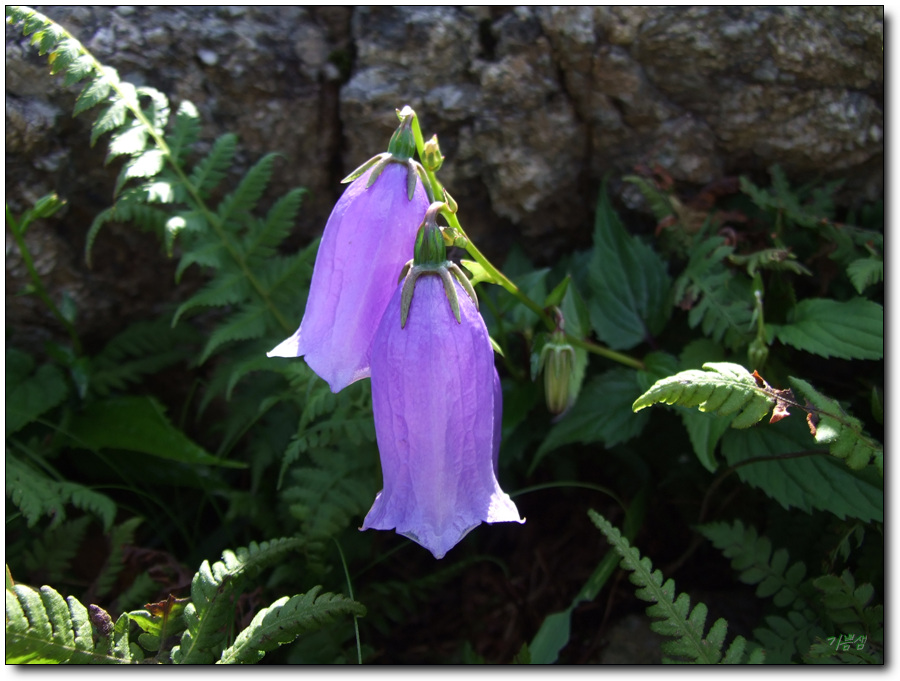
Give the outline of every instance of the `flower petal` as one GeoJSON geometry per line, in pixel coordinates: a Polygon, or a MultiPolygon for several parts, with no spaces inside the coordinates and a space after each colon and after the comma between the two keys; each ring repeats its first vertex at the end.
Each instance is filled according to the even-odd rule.
{"type": "Polygon", "coordinates": [[[483,320],[457,281],[461,320],[458,324],[448,302],[440,277],[428,274],[419,276],[405,328],[400,326],[400,298],[402,286],[398,287],[380,323],[372,346],[372,391],[377,440],[381,457],[384,485],[361,529],[394,529],[425,547],[440,559],[480,522],[523,522],[513,502],[500,488],[495,475],[494,453],[499,444],[497,378],[492,349],[483,320]]]}
{"type": "Polygon", "coordinates": [[[300,326],[296,332],[267,354],[271,357],[304,357],[309,366],[337,392],[356,380],[369,376],[369,354],[374,333],[395,288],[397,277],[406,262],[411,258],[417,229],[429,204],[422,183],[417,184],[412,201],[407,198],[407,169],[405,164],[389,162],[372,187],[366,188],[371,169],[350,185],[336,204],[326,225],[315,263],[306,309],[300,326]]]}

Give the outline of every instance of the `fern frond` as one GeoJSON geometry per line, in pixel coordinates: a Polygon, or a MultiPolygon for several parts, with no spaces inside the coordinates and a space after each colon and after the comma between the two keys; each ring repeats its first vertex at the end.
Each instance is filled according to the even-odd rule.
{"type": "Polygon", "coordinates": [[[290,233],[304,196],[308,192],[304,189],[295,188],[276,201],[267,214],[265,220],[252,220],[251,228],[245,238],[244,246],[248,261],[252,265],[262,264],[275,256],[277,252],[277,248],[290,233]]]}
{"type": "Polygon", "coordinates": [[[231,133],[226,133],[216,139],[208,155],[195,165],[189,177],[190,184],[195,187],[201,197],[206,198],[212,193],[225,176],[232,163],[237,148],[237,136],[231,133]]]}
{"type": "Polygon", "coordinates": [[[125,546],[133,544],[135,531],[142,522],[142,518],[132,518],[112,528],[109,537],[110,552],[102,568],[93,585],[93,592],[99,598],[107,596],[111,591],[119,575],[124,567],[123,560],[125,546]]]}
{"type": "Polygon", "coordinates": [[[87,664],[127,663],[133,661],[128,639],[128,615],[122,615],[115,626],[106,631],[92,625],[88,609],[71,595],[65,599],[51,587],[43,586],[39,591],[19,583],[6,591],[6,664],[87,664]]]}
{"type": "MultiPolygon", "coordinates": [[[[93,519],[86,515],[70,521],[64,522],[35,536],[22,556],[22,568],[29,577],[29,581],[57,583],[65,579],[70,569],[70,565],[80,547],[86,531],[93,519]]],[[[13,560],[13,554],[8,552],[9,559],[13,560]]]]}
{"type": "Polygon", "coordinates": [[[116,512],[116,504],[106,496],[73,482],[53,480],[43,473],[19,460],[8,448],[5,460],[5,473],[6,495],[23,514],[29,527],[33,527],[44,515],[52,517],[50,528],[56,527],[66,518],[65,507],[68,504],[91,513],[100,519],[106,530],[112,525],[116,512]]]}
{"type": "Polygon", "coordinates": [[[156,373],[167,367],[187,359],[192,353],[191,348],[197,344],[199,334],[192,328],[184,324],[173,329],[167,319],[161,317],[153,321],[140,321],[128,327],[110,340],[107,344],[92,360],[90,383],[91,388],[97,395],[105,396],[114,391],[121,390],[138,381],[144,376],[156,373]]]}
{"type": "Polygon", "coordinates": [[[725,244],[724,238],[716,236],[702,241],[692,248],[690,259],[684,271],[675,282],[672,292],[676,303],[689,310],[688,321],[690,327],[695,328],[699,325],[705,335],[718,342],[722,342],[733,348],[743,345],[747,340],[753,313],[753,298],[749,288],[749,282],[744,276],[730,272],[724,262],[733,252],[733,248],[725,244]]]}
{"type": "Polygon", "coordinates": [[[185,162],[189,148],[198,141],[200,134],[200,120],[198,111],[192,102],[185,100],[179,106],[175,119],[173,130],[165,137],[173,158],[181,165],[185,162]]]}
{"type": "Polygon", "coordinates": [[[225,650],[217,664],[251,664],[261,660],[266,653],[294,640],[302,634],[319,629],[341,616],[350,615],[355,617],[364,616],[367,610],[361,604],[342,595],[329,593],[319,594],[321,587],[317,586],[304,594],[278,599],[270,606],[258,612],[248,627],[239,634],[233,645],[225,650]]]}
{"type": "Polygon", "coordinates": [[[269,325],[267,321],[270,316],[269,310],[259,304],[247,303],[241,307],[220,324],[210,336],[198,360],[202,365],[221,345],[240,340],[249,340],[263,337],[269,325]]]}
{"type": "Polygon", "coordinates": [[[704,638],[707,609],[703,602],[690,609],[690,597],[684,593],[675,596],[675,582],[671,579],[664,581],[660,570],[653,570],[651,561],[641,555],[614,526],[594,511],[589,511],[590,518],[622,558],[621,566],[630,572],[630,580],[639,587],[635,592],[639,598],[652,604],[646,613],[657,621],[651,622],[651,630],[674,639],[663,644],[663,652],[678,658],[673,661],[686,661],[707,664],[715,664],[726,659],[729,663],[750,662],[762,663],[762,652],[756,652],[747,660],[742,659],[746,642],[739,635],[723,655],[722,649],[727,631],[727,622],[722,619],[717,620],[704,638]]]}
{"type": "Polygon", "coordinates": [[[223,225],[240,218],[253,211],[269,182],[273,168],[274,162],[279,154],[271,153],[262,157],[246,174],[242,179],[235,190],[226,196],[218,207],[218,215],[223,225]]]}
{"type": "Polygon", "coordinates": [[[234,552],[228,550],[223,553],[222,560],[211,565],[205,560],[192,580],[191,602],[185,609],[184,613],[187,629],[181,637],[180,645],[172,648],[172,661],[179,664],[196,664],[211,663],[220,656],[225,642],[224,628],[233,612],[231,599],[239,593],[247,575],[280,560],[287,554],[299,548],[302,544],[301,540],[294,538],[282,538],[259,544],[253,543],[234,552]]]}
{"type": "Polygon", "coordinates": [[[807,400],[807,408],[810,413],[807,419],[811,432],[819,444],[828,444],[831,455],[844,459],[850,468],[858,470],[867,467],[873,460],[881,476],[883,477],[883,446],[865,434],[861,420],[847,414],[837,401],[822,394],[805,381],[794,377],[790,377],[791,384],[798,393],[807,400]]]}
{"type": "Polygon", "coordinates": [[[804,599],[800,591],[800,586],[806,574],[806,565],[801,562],[795,562],[788,568],[789,555],[786,549],[780,548],[773,553],[771,541],[766,537],[760,537],[753,526],[745,528],[741,520],[737,520],[731,525],[723,522],[704,525],[696,529],[708,539],[730,560],[732,568],[739,573],[739,580],[750,585],[757,585],[756,594],[759,598],[772,597],[775,605],[781,608],[787,608],[804,599]]]}
{"type": "Polygon", "coordinates": [[[814,641],[827,635],[812,611],[808,609],[787,611],[782,615],[769,615],[764,618],[765,626],[758,627],[753,632],[755,640],[765,648],[767,664],[787,664],[800,661],[799,651],[808,651],[814,641]]]}
{"type": "MultiPolygon", "coordinates": [[[[283,492],[283,500],[288,506],[291,515],[301,522],[301,535],[308,539],[310,551],[320,550],[326,541],[359,520],[369,508],[376,491],[373,486],[372,459],[359,456],[357,451],[352,455],[334,448],[319,448],[307,452],[314,465],[295,468],[291,472],[290,483],[283,492]]],[[[337,431],[342,424],[333,424],[337,431]]]]}
{"type": "Polygon", "coordinates": [[[863,584],[857,587],[852,573],[848,570],[844,570],[840,577],[836,575],[824,575],[813,580],[813,586],[822,593],[822,602],[825,607],[827,616],[842,632],[865,635],[870,642],[882,644],[884,640],[883,635],[884,614],[882,605],[870,605],[875,593],[872,584],[863,584]]]}
{"type": "Polygon", "coordinates": [[[852,261],[846,268],[847,273],[856,291],[860,294],[868,287],[884,281],[884,263],[883,258],[871,256],[867,258],[860,258],[852,261]]]}
{"type": "Polygon", "coordinates": [[[174,328],[183,314],[197,307],[222,307],[239,303],[252,295],[250,284],[243,272],[230,264],[226,264],[203,288],[180,305],[173,316],[172,324],[174,328]]]}
{"type": "Polygon", "coordinates": [[[741,365],[724,362],[703,364],[704,371],[688,370],[658,381],[634,402],[632,408],[635,412],[657,403],[674,404],[687,407],[698,407],[701,411],[725,415],[736,414],[730,425],[735,428],[746,428],[760,422],[783,396],[759,380],[741,365]]]}

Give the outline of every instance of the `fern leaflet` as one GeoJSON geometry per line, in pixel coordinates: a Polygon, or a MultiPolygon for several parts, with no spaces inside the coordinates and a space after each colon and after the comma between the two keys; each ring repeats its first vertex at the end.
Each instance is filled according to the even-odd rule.
{"type": "Polygon", "coordinates": [[[283,644],[291,642],[303,633],[317,630],[343,615],[364,616],[366,609],[359,603],[343,596],[329,593],[319,594],[321,587],[316,586],[304,594],[279,599],[256,614],[249,626],[238,635],[233,645],[225,650],[217,664],[251,664],[259,661],[268,652],[283,644]]]}
{"type": "Polygon", "coordinates": [[[19,583],[6,591],[6,664],[101,663],[126,663],[132,661],[132,652],[128,639],[129,615],[123,614],[115,625],[108,628],[93,626],[88,609],[71,595],[65,599],[51,587],[43,586],[39,591],[19,583]]]}
{"type": "Polygon", "coordinates": [[[637,549],[631,546],[618,529],[594,511],[588,511],[592,521],[622,557],[621,566],[630,572],[630,580],[639,587],[635,593],[639,598],[652,604],[646,613],[657,621],[651,622],[651,630],[674,639],[663,644],[663,652],[675,657],[664,661],[686,661],[704,664],[729,663],[762,663],[764,655],[762,649],[755,649],[745,658],[746,641],[740,636],[736,637],[724,655],[722,651],[727,631],[727,622],[723,619],[716,620],[704,638],[707,607],[700,602],[691,610],[689,596],[684,593],[675,596],[675,582],[671,579],[664,581],[661,571],[652,569],[652,563],[647,557],[641,557],[637,549]]]}
{"type": "Polygon", "coordinates": [[[299,539],[282,538],[259,544],[253,542],[246,548],[241,548],[234,552],[227,549],[222,556],[222,560],[211,565],[205,560],[193,578],[191,590],[191,603],[185,608],[184,615],[187,627],[181,638],[180,645],[172,648],[172,661],[181,664],[199,664],[210,663],[220,655],[225,643],[225,626],[233,613],[231,601],[241,590],[243,580],[247,575],[282,559],[286,554],[299,548],[302,543],[299,539]]]}
{"type": "Polygon", "coordinates": [[[739,573],[739,579],[746,584],[757,585],[756,595],[760,598],[773,597],[774,604],[781,608],[788,608],[798,601],[805,602],[798,588],[806,575],[806,565],[801,562],[794,563],[788,568],[789,555],[786,549],[780,548],[773,553],[771,541],[766,537],[759,537],[754,527],[745,528],[740,520],[736,520],[732,525],[725,523],[713,523],[699,527],[698,531],[710,540],[731,562],[731,567],[739,573]]]}

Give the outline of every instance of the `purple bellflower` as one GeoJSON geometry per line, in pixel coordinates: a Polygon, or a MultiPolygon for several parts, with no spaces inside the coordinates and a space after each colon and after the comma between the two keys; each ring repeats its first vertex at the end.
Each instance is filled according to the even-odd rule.
{"type": "Polygon", "coordinates": [[[436,260],[413,266],[402,285],[398,286],[376,331],[371,353],[371,377],[374,415],[384,483],[360,529],[395,530],[431,551],[439,560],[480,522],[524,522],[511,499],[501,489],[496,477],[496,459],[499,448],[502,393],[487,329],[477,309],[470,283],[453,263],[434,264],[436,260]]]}
{"type": "MultiPolygon", "coordinates": [[[[311,369],[327,382],[334,393],[354,382],[370,375],[370,350],[374,333],[396,286],[397,278],[410,255],[416,236],[416,231],[429,204],[428,197],[407,149],[397,153],[388,152],[375,157],[349,177],[360,174],[345,191],[335,206],[327,222],[315,262],[306,309],[298,330],[268,353],[269,357],[304,357],[311,369]]],[[[392,145],[407,124],[405,120],[392,140],[392,145]]]]}

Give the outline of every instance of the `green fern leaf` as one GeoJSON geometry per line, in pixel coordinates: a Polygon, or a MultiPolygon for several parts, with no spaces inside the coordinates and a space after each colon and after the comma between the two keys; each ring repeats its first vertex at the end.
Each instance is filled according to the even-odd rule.
{"type": "Polygon", "coordinates": [[[124,99],[118,98],[110,102],[103,111],[97,118],[92,127],[90,142],[91,146],[94,146],[97,140],[104,134],[123,126],[128,118],[128,108],[127,103],[124,99]]]}
{"type": "MultiPolygon", "coordinates": [[[[98,631],[99,642],[95,646],[92,626],[87,608],[71,595],[65,599],[55,590],[45,585],[39,591],[18,583],[6,592],[6,664],[46,664],[125,663],[131,661],[130,648],[121,645],[123,638],[120,630],[105,636],[98,631]],[[110,646],[108,636],[115,636],[117,640],[110,646]]],[[[127,626],[127,615],[123,615],[124,621],[127,626]]],[[[127,643],[127,629],[123,640],[127,643]]],[[[116,630],[124,628],[117,624],[116,630]]]]}
{"type": "Polygon", "coordinates": [[[117,197],[125,183],[132,179],[153,177],[159,173],[164,166],[166,156],[164,152],[158,149],[150,149],[136,155],[123,165],[116,182],[114,193],[117,197]]]}
{"type": "Polygon", "coordinates": [[[283,597],[257,613],[248,627],[238,635],[233,645],[225,650],[217,664],[251,664],[259,661],[266,653],[294,640],[303,633],[317,630],[330,623],[339,617],[349,615],[356,617],[365,616],[366,609],[359,603],[343,596],[329,593],[319,594],[321,587],[314,587],[309,592],[289,598],[283,597]]]}
{"type": "Polygon", "coordinates": [[[270,179],[275,159],[279,154],[271,153],[261,158],[246,174],[233,192],[227,195],[219,205],[218,214],[223,224],[236,219],[253,210],[263,193],[270,179]]]}
{"type": "Polygon", "coordinates": [[[237,146],[237,136],[227,132],[215,140],[209,154],[202,160],[195,165],[190,177],[190,182],[197,190],[204,199],[214,190],[225,176],[226,172],[231,166],[237,146]]]}
{"type": "Polygon", "coordinates": [[[259,544],[253,542],[246,548],[241,548],[234,552],[228,550],[223,553],[222,560],[211,565],[205,560],[192,580],[191,603],[185,608],[184,615],[187,627],[181,638],[180,645],[172,649],[172,661],[178,664],[196,664],[211,663],[221,655],[226,635],[223,629],[233,614],[232,598],[236,598],[243,586],[243,581],[248,575],[283,559],[286,555],[302,546],[301,540],[294,538],[282,538],[259,544]]]}
{"type": "Polygon", "coordinates": [[[801,350],[824,357],[876,360],[884,357],[884,309],[880,304],[860,298],[842,302],[829,299],[806,299],[799,302],[790,316],[789,323],[784,325],[769,325],[768,331],[781,342],[801,350]]]}
{"type": "Polygon", "coordinates": [[[293,189],[277,201],[268,212],[265,220],[255,220],[245,240],[245,251],[247,255],[248,263],[255,264],[264,262],[276,255],[276,249],[292,230],[296,216],[303,198],[307,192],[305,189],[293,189]]]}
{"type": "Polygon", "coordinates": [[[264,336],[268,327],[267,321],[268,311],[263,307],[251,303],[243,306],[218,326],[210,336],[198,361],[202,365],[220,346],[234,341],[260,338],[264,336]]]}
{"type": "Polygon", "coordinates": [[[150,123],[155,133],[160,136],[163,136],[169,119],[170,111],[169,101],[165,94],[154,88],[145,86],[135,88],[136,96],[149,98],[150,102],[149,106],[144,110],[145,116],[150,123]]]}
{"type": "MultiPolygon", "coordinates": [[[[630,572],[629,578],[638,588],[635,593],[639,598],[652,604],[647,609],[647,614],[655,620],[650,626],[656,632],[674,639],[663,644],[663,651],[680,659],[675,661],[686,661],[704,664],[715,664],[723,659],[722,648],[726,633],[727,623],[721,619],[716,621],[705,639],[704,634],[707,611],[706,605],[699,603],[691,611],[689,595],[683,593],[676,596],[675,582],[671,579],[664,581],[660,570],[653,570],[651,561],[639,553],[618,530],[602,516],[591,510],[588,515],[622,558],[621,567],[630,572]]],[[[735,651],[728,662],[734,662],[735,651]]]]}
{"type": "Polygon", "coordinates": [[[109,144],[107,156],[107,163],[122,155],[134,156],[140,154],[146,147],[149,133],[146,127],[139,121],[133,121],[129,126],[113,134],[109,144]]]}
{"type": "Polygon", "coordinates": [[[800,396],[805,398],[814,409],[808,416],[808,423],[817,443],[829,445],[830,454],[846,460],[850,468],[858,470],[866,467],[873,459],[879,472],[883,478],[883,446],[864,434],[862,422],[847,414],[837,401],[824,395],[816,390],[807,382],[790,376],[791,384],[800,396]]]}
{"type": "Polygon", "coordinates": [[[53,480],[43,473],[21,461],[7,449],[5,461],[5,473],[6,495],[23,514],[29,527],[33,527],[43,515],[50,516],[52,520],[50,527],[55,528],[66,519],[65,505],[70,504],[80,509],[91,512],[103,522],[105,530],[111,526],[116,513],[116,507],[113,501],[104,495],[72,482],[53,480]]]}
{"type": "Polygon", "coordinates": [[[725,265],[725,260],[733,253],[733,248],[725,244],[724,238],[716,236],[704,240],[693,248],[688,264],[673,286],[673,297],[676,303],[689,310],[688,321],[690,328],[700,327],[705,335],[732,348],[736,348],[746,343],[753,313],[753,299],[747,278],[731,272],[725,265]]]}
{"type": "Polygon", "coordinates": [[[788,608],[798,601],[803,602],[800,585],[806,573],[806,565],[801,562],[794,563],[786,571],[789,555],[785,549],[779,549],[772,553],[772,546],[768,538],[758,536],[756,529],[752,527],[745,528],[739,519],[732,524],[714,523],[701,526],[697,530],[714,544],[722,552],[725,557],[731,559],[731,565],[739,574],[739,579],[746,584],[757,585],[756,595],[760,598],[773,597],[775,605],[781,608],[788,608]]]}
{"type": "Polygon", "coordinates": [[[635,412],[657,403],[675,404],[687,407],[698,407],[701,411],[724,415],[736,414],[730,425],[734,428],[747,428],[759,422],[776,405],[777,399],[776,391],[767,386],[761,387],[754,375],[741,366],[733,363],[720,362],[703,364],[704,371],[688,370],[658,381],[634,402],[632,408],[635,412]]]}
{"type": "Polygon", "coordinates": [[[251,287],[244,272],[226,264],[218,274],[199,291],[179,306],[174,315],[171,326],[176,326],[183,314],[197,307],[220,307],[240,303],[251,295],[251,287]]]}
{"type": "MultiPolygon", "coordinates": [[[[25,574],[39,578],[31,577],[32,581],[51,582],[60,582],[71,573],[70,566],[78,551],[89,525],[93,520],[92,516],[85,515],[74,520],[64,522],[54,528],[48,528],[35,536],[21,557],[22,561],[21,566],[25,574]]],[[[8,551],[9,560],[14,560],[13,554],[8,551]]]]}
{"type": "Polygon", "coordinates": [[[862,294],[865,289],[877,283],[883,282],[884,278],[884,263],[882,258],[870,257],[853,260],[847,267],[847,273],[854,287],[859,294],[862,294]]]}
{"type": "MultiPolygon", "coordinates": [[[[227,251],[226,245],[221,241],[207,241],[201,246],[191,246],[186,248],[180,260],[175,273],[176,282],[180,281],[184,271],[192,264],[196,264],[207,267],[221,269],[226,261],[227,251]]],[[[204,220],[201,224],[206,224],[204,220]]]]}
{"type": "Polygon", "coordinates": [[[199,113],[192,102],[185,100],[180,104],[176,115],[174,127],[170,134],[165,137],[173,159],[180,164],[184,161],[190,147],[199,139],[201,127],[199,113]]]}
{"type": "Polygon", "coordinates": [[[110,551],[106,561],[93,584],[93,591],[99,599],[110,594],[120,573],[124,567],[123,559],[125,546],[133,544],[137,527],[143,522],[141,518],[132,518],[112,528],[109,537],[109,543],[110,551]]]}
{"type": "MultiPolygon", "coordinates": [[[[306,450],[314,465],[294,468],[290,476],[291,483],[285,488],[282,498],[288,506],[290,514],[301,523],[301,534],[310,541],[321,544],[359,520],[369,508],[376,491],[372,483],[374,478],[371,461],[359,456],[358,447],[348,447],[354,453],[323,447],[320,443],[315,450],[306,450]]],[[[362,424],[328,420],[328,428],[336,432],[362,424]]],[[[285,459],[286,464],[290,463],[290,447],[285,459]]],[[[366,436],[373,438],[375,432],[367,432],[366,436]]],[[[291,446],[297,446],[298,439],[291,446]]]]}
{"type": "Polygon", "coordinates": [[[167,367],[188,359],[199,340],[199,333],[190,326],[183,325],[173,328],[167,319],[161,316],[158,320],[138,322],[128,327],[108,342],[102,350],[91,359],[90,387],[95,394],[105,396],[111,392],[125,389],[128,385],[138,382],[145,376],[157,373],[167,367]]]}
{"type": "Polygon", "coordinates": [[[77,98],[73,108],[73,115],[75,116],[105,101],[112,91],[112,87],[113,83],[118,83],[118,76],[114,69],[107,67],[89,83],[77,98]]]}

